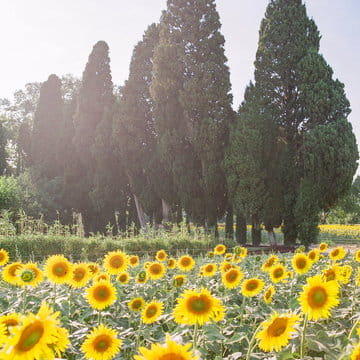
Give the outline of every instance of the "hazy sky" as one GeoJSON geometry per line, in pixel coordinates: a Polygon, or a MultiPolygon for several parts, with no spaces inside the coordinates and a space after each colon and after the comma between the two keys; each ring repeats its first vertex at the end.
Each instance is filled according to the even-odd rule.
{"type": "MultiPolygon", "coordinates": [[[[113,79],[115,84],[122,85],[128,74],[129,63],[134,45],[142,38],[142,34],[149,24],[158,21],[162,11],[166,6],[166,0],[0,0],[0,29],[2,48],[0,62],[0,98],[10,97],[15,90],[22,88],[28,82],[46,80],[49,74],[54,73],[60,76],[69,72],[80,77],[93,45],[99,40],[104,40],[109,44],[113,79]]],[[[321,51],[339,79],[345,84],[345,89],[353,110],[350,118],[357,136],[357,142],[360,143],[360,0],[306,0],[308,15],[313,17],[322,35],[321,51]]],[[[245,87],[253,75],[253,63],[257,46],[259,26],[269,0],[216,0],[222,24],[222,31],[226,40],[225,47],[231,74],[235,109],[241,101],[245,87]]]]}

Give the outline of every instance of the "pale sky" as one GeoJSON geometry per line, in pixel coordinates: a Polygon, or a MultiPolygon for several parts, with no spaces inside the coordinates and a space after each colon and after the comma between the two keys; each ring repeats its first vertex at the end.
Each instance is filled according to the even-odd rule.
{"type": "MultiPolygon", "coordinates": [[[[11,98],[14,91],[23,88],[27,82],[45,81],[50,73],[54,73],[60,76],[70,72],[80,78],[93,46],[98,40],[105,40],[110,48],[111,66],[114,83],[121,86],[126,79],[133,47],[139,41],[148,25],[159,20],[162,10],[166,8],[166,0],[0,0],[0,29],[2,50],[0,60],[0,98],[11,98]]],[[[360,0],[306,0],[308,15],[314,18],[322,36],[320,51],[333,69],[336,77],[345,84],[345,90],[351,104],[352,112],[349,118],[353,125],[359,145],[360,138],[360,0]]],[[[235,109],[241,103],[245,87],[253,76],[255,55],[257,46],[259,26],[269,0],[216,0],[226,42],[225,49],[230,69],[235,109]]]]}

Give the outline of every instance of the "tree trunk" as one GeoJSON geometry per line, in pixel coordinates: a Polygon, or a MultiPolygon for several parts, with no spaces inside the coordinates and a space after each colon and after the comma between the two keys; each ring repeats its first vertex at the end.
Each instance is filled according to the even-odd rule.
{"type": "Polygon", "coordinates": [[[261,231],[260,222],[255,214],[252,217],[252,228],[251,232],[252,238],[252,244],[253,246],[257,246],[260,245],[261,241],[261,231]]]}
{"type": "Polygon", "coordinates": [[[137,197],[134,193],[133,195],[136,207],[138,217],[139,221],[140,227],[144,229],[146,228],[147,218],[147,217],[142,207],[142,206],[137,197]]]}
{"type": "Polygon", "coordinates": [[[233,213],[233,209],[231,205],[229,205],[228,208],[226,215],[225,224],[225,238],[228,239],[233,239],[234,233],[233,225],[234,225],[233,213]]]}
{"type": "Polygon", "coordinates": [[[239,244],[244,245],[246,244],[247,240],[247,235],[246,220],[242,213],[237,213],[236,216],[236,240],[239,244]]]}
{"type": "Polygon", "coordinates": [[[273,229],[269,229],[268,231],[267,229],[268,235],[270,246],[275,246],[277,245],[276,240],[276,238],[275,233],[273,229]]]}
{"type": "Polygon", "coordinates": [[[170,223],[171,221],[171,205],[168,203],[163,199],[161,199],[162,204],[163,222],[165,224],[170,223]]]}
{"type": "Polygon", "coordinates": [[[219,239],[219,236],[218,225],[216,221],[214,228],[214,233],[215,239],[219,239]]]}

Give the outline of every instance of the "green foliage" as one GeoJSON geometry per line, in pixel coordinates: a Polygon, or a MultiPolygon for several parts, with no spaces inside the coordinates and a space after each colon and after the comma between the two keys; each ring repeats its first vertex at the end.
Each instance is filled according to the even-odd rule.
{"type": "Polygon", "coordinates": [[[8,210],[12,212],[17,210],[20,202],[21,197],[20,199],[18,196],[17,191],[17,187],[18,181],[17,179],[13,177],[9,177],[1,176],[0,179],[0,210],[8,210]]]}

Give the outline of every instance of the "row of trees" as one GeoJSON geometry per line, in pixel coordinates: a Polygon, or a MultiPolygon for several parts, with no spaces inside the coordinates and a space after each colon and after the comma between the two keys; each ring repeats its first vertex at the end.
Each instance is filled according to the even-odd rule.
{"type": "MultiPolygon", "coordinates": [[[[254,80],[246,89],[244,99],[237,113],[232,108],[231,87],[224,49],[224,38],[220,32],[220,23],[214,0],[169,0],[159,23],[150,25],[139,43],[135,46],[130,66],[129,78],[121,89],[115,89],[111,77],[109,49],[105,42],[99,41],[92,50],[80,82],[69,76],[60,79],[52,74],[29,102],[33,113],[28,122],[24,116],[16,127],[16,141],[12,140],[17,171],[21,174],[25,170],[40,188],[53,194],[53,202],[68,222],[72,209],[81,212],[88,232],[102,230],[109,221],[123,229],[132,221],[144,228],[148,222],[155,224],[179,222],[185,214],[187,220],[217,234],[217,221],[226,215],[226,234],[233,237],[233,220],[235,214],[237,223],[237,240],[246,242],[246,223],[252,223],[253,243],[261,242],[261,223],[269,233],[271,241],[275,241],[274,227],[282,226],[285,242],[292,245],[298,237],[305,245],[315,240],[320,213],[331,208],[349,189],[357,166],[358,152],[355,138],[347,118],[351,110],[341,82],[333,79],[333,71],[319,52],[320,35],[313,20],[309,19],[301,0],[271,0],[261,25],[258,49],[256,56],[254,80]]],[[[3,108],[11,112],[11,103],[3,103],[3,108]]]]}

